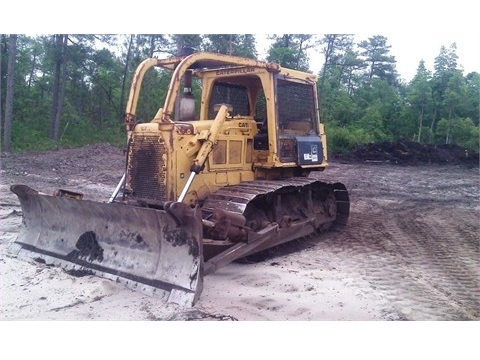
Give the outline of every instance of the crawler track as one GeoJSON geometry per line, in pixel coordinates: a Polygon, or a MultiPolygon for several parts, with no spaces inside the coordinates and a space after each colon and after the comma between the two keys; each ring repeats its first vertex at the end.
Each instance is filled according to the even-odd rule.
{"type": "Polygon", "coordinates": [[[215,228],[204,231],[204,257],[206,261],[228,250],[228,257],[231,261],[247,255],[251,255],[287,242],[318,232],[344,228],[348,220],[349,212],[349,199],[347,191],[344,185],[340,183],[327,183],[309,178],[292,178],[287,180],[246,182],[238,185],[223,188],[208,197],[201,208],[205,220],[216,219],[216,226],[220,229],[228,227],[237,222],[236,231],[219,235],[215,228]],[[259,239],[263,242],[260,246],[255,246],[259,239]],[[235,250],[234,243],[243,250],[235,250]],[[224,218],[219,220],[219,212],[224,218]],[[209,239],[215,239],[223,241],[213,241],[209,239]],[[225,225],[220,225],[223,220],[225,225]]]}
{"type": "Polygon", "coordinates": [[[271,221],[280,222],[279,216],[290,216],[294,218],[308,218],[312,214],[305,213],[305,209],[301,209],[302,205],[308,207],[307,202],[311,201],[314,208],[318,211],[334,211],[335,215],[331,225],[341,228],[347,224],[349,215],[349,200],[348,193],[344,185],[340,183],[327,183],[310,178],[293,178],[285,180],[244,182],[238,185],[224,187],[208,197],[202,207],[202,211],[207,215],[219,209],[247,216],[247,222],[258,220],[253,217],[259,213],[252,208],[262,211],[271,221]],[[327,209],[330,205],[327,199],[329,194],[333,194],[335,205],[335,210],[327,209]],[[286,198],[284,201],[275,198],[286,198]],[[276,205],[276,210],[270,207],[276,205]]]}

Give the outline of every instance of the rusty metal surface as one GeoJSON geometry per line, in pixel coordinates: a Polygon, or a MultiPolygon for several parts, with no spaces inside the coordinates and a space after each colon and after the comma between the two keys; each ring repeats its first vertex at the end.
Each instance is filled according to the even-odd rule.
{"type": "Polygon", "coordinates": [[[350,210],[350,204],[349,195],[347,190],[344,184],[338,182],[331,185],[333,189],[336,201],[337,211],[336,219],[334,224],[335,230],[341,230],[346,227],[349,218],[350,210]]]}
{"type": "Polygon", "coordinates": [[[346,187],[340,183],[326,183],[312,178],[298,177],[282,180],[257,180],[249,182],[244,182],[237,185],[224,187],[209,196],[202,207],[202,211],[214,213],[215,209],[221,209],[236,213],[243,214],[250,202],[256,198],[281,190],[286,191],[290,191],[296,187],[298,191],[305,186],[312,186],[318,188],[326,187],[332,190],[336,200],[337,210],[335,225],[341,227],[346,225],[348,221],[350,205],[349,196],[346,187]]]}
{"type": "Polygon", "coordinates": [[[10,251],[21,257],[28,257],[61,266],[70,270],[85,271],[121,282],[130,287],[160,296],[166,301],[192,306],[202,291],[203,281],[202,223],[199,210],[190,208],[180,203],[173,203],[165,210],[160,210],[136,207],[115,203],[103,203],[43,195],[24,185],[13,185],[12,190],[19,197],[23,213],[22,228],[10,251]]]}
{"type": "Polygon", "coordinates": [[[202,207],[202,211],[204,219],[212,220],[209,227],[204,228],[206,237],[210,237],[213,241],[204,240],[204,250],[206,265],[206,272],[210,273],[234,260],[307,235],[317,231],[322,232],[334,228],[340,231],[348,222],[350,204],[347,190],[342,183],[327,183],[310,178],[303,177],[281,180],[244,182],[238,185],[224,187],[209,196],[202,207]],[[223,239],[233,241],[230,245],[215,240],[223,240],[222,236],[227,236],[223,239]],[[242,221],[237,220],[241,216],[242,221]]]}
{"type": "Polygon", "coordinates": [[[245,211],[247,204],[258,196],[262,196],[273,192],[282,188],[299,187],[321,182],[317,180],[309,178],[289,178],[291,179],[279,180],[257,180],[249,182],[244,182],[238,185],[230,186],[221,188],[217,191],[209,196],[202,207],[202,210],[207,211],[213,211],[217,208],[242,214],[245,211]]]}
{"type": "Polygon", "coordinates": [[[153,199],[163,201],[167,200],[166,191],[166,185],[165,160],[167,156],[165,145],[161,137],[155,136],[143,136],[139,135],[134,137],[130,147],[130,151],[128,165],[128,179],[129,185],[132,191],[132,196],[138,198],[153,199]]]}

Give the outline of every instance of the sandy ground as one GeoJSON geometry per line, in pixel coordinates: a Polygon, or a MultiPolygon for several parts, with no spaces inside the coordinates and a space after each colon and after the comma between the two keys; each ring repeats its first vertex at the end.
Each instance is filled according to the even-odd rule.
{"type": "Polygon", "coordinates": [[[114,282],[93,276],[75,277],[58,268],[20,260],[7,252],[8,246],[16,239],[22,219],[21,209],[15,195],[9,191],[10,184],[23,183],[47,193],[58,187],[83,191],[87,197],[106,201],[123,173],[123,152],[106,144],[82,148],[3,156],[0,183],[0,253],[1,284],[0,320],[262,320],[371,321],[400,320],[433,321],[478,321],[480,317],[479,217],[480,209],[478,168],[459,166],[398,166],[386,164],[333,164],[326,172],[315,175],[323,179],[343,182],[349,190],[351,201],[351,213],[349,225],[345,231],[297,240],[270,251],[257,262],[231,264],[206,277],[202,296],[194,308],[183,308],[173,304],[163,304],[157,299],[128,289],[114,282]]]}

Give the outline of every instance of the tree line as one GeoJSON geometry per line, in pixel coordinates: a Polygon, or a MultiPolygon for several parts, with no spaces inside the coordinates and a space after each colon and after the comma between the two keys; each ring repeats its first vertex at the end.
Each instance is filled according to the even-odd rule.
{"type": "MultiPolygon", "coordinates": [[[[130,84],[137,65],[146,58],[176,55],[186,47],[199,51],[208,51],[254,58],[258,58],[257,39],[253,34],[133,34],[111,35],[77,34],[55,34],[32,36],[12,34],[2,34],[0,40],[0,147],[4,152],[47,149],[62,146],[79,146],[95,142],[126,143],[123,123],[124,109],[130,84]]],[[[269,34],[270,45],[265,60],[298,70],[310,71],[308,51],[319,51],[323,56],[323,64],[318,76],[319,106],[329,139],[329,150],[334,153],[346,151],[360,144],[383,141],[412,140],[425,143],[453,143],[469,149],[479,150],[480,74],[476,72],[465,74],[458,64],[455,44],[441,47],[434,63],[434,72],[429,72],[420,58],[416,74],[408,84],[397,74],[395,58],[391,54],[387,37],[378,35],[356,42],[353,34],[269,34]]],[[[139,101],[137,117],[147,122],[162,103],[168,89],[169,75],[159,72],[147,72],[139,101]]]]}

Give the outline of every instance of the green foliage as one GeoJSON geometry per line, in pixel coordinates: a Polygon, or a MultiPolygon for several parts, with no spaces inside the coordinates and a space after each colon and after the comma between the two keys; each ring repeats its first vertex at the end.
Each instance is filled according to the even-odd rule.
{"type": "Polygon", "coordinates": [[[438,122],[436,131],[434,136],[437,143],[447,142],[445,141],[448,132],[449,124],[448,120],[444,118],[443,118],[438,122]]]}
{"type": "Polygon", "coordinates": [[[308,56],[306,52],[307,49],[313,46],[311,42],[313,35],[303,34],[285,34],[281,35],[274,35],[270,38],[274,41],[272,44],[268,52],[267,61],[277,63],[284,67],[298,70],[307,71],[309,70],[308,63],[308,56]]]}
{"type": "MultiPolygon", "coordinates": [[[[416,75],[408,85],[398,80],[395,58],[391,55],[387,37],[377,35],[355,44],[353,36],[348,34],[328,34],[321,36],[306,34],[276,34],[269,37],[272,41],[266,60],[279,63],[283,66],[301,70],[309,70],[307,50],[312,48],[323,53],[325,60],[318,80],[319,106],[322,120],[326,125],[330,153],[346,151],[358,145],[378,141],[407,139],[441,144],[448,141],[476,151],[479,147],[480,97],[480,74],[476,72],[464,75],[457,65],[456,44],[441,48],[435,62],[433,75],[427,70],[423,61],[419,62],[416,75]]],[[[12,141],[13,150],[36,150],[54,148],[60,146],[80,146],[94,142],[107,142],[120,145],[125,143],[123,116],[130,86],[135,69],[145,58],[155,56],[161,57],[173,55],[186,46],[196,49],[256,58],[255,35],[247,34],[157,34],[113,35],[68,34],[65,92],[57,142],[48,139],[52,110],[55,61],[58,51],[53,34],[37,36],[18,35],[15,74],[15,93],[13,106],[12,141]]],[[[169,83],[169,74],[151,69],[145,76],[137,109],[137,121],[150,121],[164,102],[169,83]]],[[[7,36],[1,35],[0,40],[1,71],[0,108],[5,110],[5,94],[7,54],[6,49],[7,36]]],[[[200,90],[198,84],[193,82],[193,93],[198,100],[200,90]]]]}
{"type": "Polygon", "coordinates": [[[90,143],[107,142],[111,144],[119,146],[126,143],[126,133],[123,125],[118,123],[109,124],[109,125],[98,128],[94,126],[85,121],[78,122],[66,123],[63,132],[58,145],[73,147],[83,146],[90,143]]]}
{"type": "Polygon", "coordinates": [[[372,107],[367,108],[364,114],[355,125],[356,128],[365,131],[371,138],[373,142],[378,142],[387,139],[387,134],[383,125],[383,117],[379,108],[375,106],[370,106],[372,107]]]}
{"type": "Polygon", "coordinates": [[[380,35],[376,35],[366,40],[362,41],[357,45],[362,49],[360,56],[364,58],[364,60],[367,65],[367,70],[366,74],[368,79],[377,78],[385,80],[393,86],[397,80],[397,75],[395,67],[395,58],[389,54],[390,45],[387,45],[387,37],[380,35]]]}
{"type": "Polygon", "coordinates": [[[327,87],[324,92],[325,99],[324,102],[323,107],[321,107],[323,121],[327,123],[333,122],[341,126],[349,125],[355,117],[356,118],[359,111],[357,103],[344,91],[336,91],[327,87]]]}
{"type": "Polygon", "coordinates": [[[418,139],[418,134],[415,134],[415,135],[414,139],[422,143],[431,143],[434,136],[434,134],[431,128],[424,126],[422,126],[420,134],[420,139],[418,139]]]}
{"type": "Polygon", "coordinates": [[[280,64],[282,67],[295,68],[297,67],[297,50],[293,48],[281,47],[273,47],[269,52],[267,59],[268,61],[280,64]]]}
{"type": "Polygon", "coordinates": [[[474,124],[470,117],[465,119],[458,119],[458,121],[454,121],[452,133],[453,142],[468,149],[478,151],[480,147],[480,131],[479,126],[474,124]]]}
{"type": "Polygon", "coordinates": [[[137,112],[137,117],[138,121],[145,122],[151,121],[161,106],[162,108],[166,97],[171,75],[163,72],[159,72],[151,69],[145,76],[142,84],[141,97],[139,97],[137,112]]]}
{"type": "Polygon", "coordinates": [[[470,118],[462,119],[459,118],[451,120],[450,123],[447,119],[443,118],[438,122],[435,138],[437,143],[445,143],[447,138],[447,133],[449,136],[450,142],[471,150],[477,151],[480,147],[480,131],[478,126],[476,126],[470,118]]]}
{"type": "Polygon", "coordinates": [[[20,122],[13,122],[12,127],[12,147],[13,151],[21,151],[44,150],[51,149],[55,147],[55,143],[50,139],[47,132],[48,127],[43,128],[45,129],[40,129],[33,127],[28,126],[28,124],[20,122]]]}
{"type": "Polygon", "coordinates": [[[94,143],[107,142],[116,146],[123,146],[126,142],[126,135],[123,124],[113,123],[99,127],[92,125],[89,121],[71,120],[65,123],[61,129],[59,140],[56,142],[50,139],[48,133],[48,121],[43,121],[37,122],[33,121],[25,122],[14,122],[12,130],[13,146],[14,151],[46,150],[61,147],[78,147],[94,143]]]}
{"type": "Polygon", "coordinates": [[[247,34],[206,34],[204,37],[203,50],[209,52],[213,52],[225,54],[228,54],[250,58],[255,58],[257,54],[255,46],[255,39],[253,35],[247,34]]]}
{"type": "Polygon", "coordinates": [[[351,126],[337,126],[333,124],[327,124],[326,127],[328,152],[331,154],[335,154],[344,153],[356,146],[363,144],[370,143],[374,141],[374,136],[366,130],[362,128],[351,126]]]}
{"type": "Polygon", "coordinates": [[[464,100],[464,104],[465,116],[471,118],[475,125],[479,126],[480,118],[480,74],[475,72],[467,74],[465,78],[466,82],[466,95],[464,100]]]}
{"type": "Polygon", "coordinates": [[[399,105],[397,110],[392,114],[390,119],[388,123],[389,135],[389,140],[393,141],[398,140],[417,140],[418,136],[419,120],[417,114],[413,114],[413,110],[409,108],[404,105],[399,105]]]}

